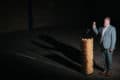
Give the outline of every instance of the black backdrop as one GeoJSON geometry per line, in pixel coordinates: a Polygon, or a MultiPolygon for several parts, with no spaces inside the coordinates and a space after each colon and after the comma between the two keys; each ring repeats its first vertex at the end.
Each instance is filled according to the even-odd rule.
{"type": "MultiPolygon", "coordinates": [[[[105,16],[109,16],[112,17],[112,24],[116,26],[120,26],[119,19],[120,21],[119,16],[120,12],[119,11],[119,2],[114,0],[115,1],[109,0],[104,0],[106,1],[98,0],[76,0],[73,1],[69,0],[32,0],[32,14],[33,24],[33,28],[43,27],[47,26],[62,27],[63,25],[67,26],[71,25],[76,27],[77,26],[81,27],[82,28],[89,27],[91,24],[93,20],[97,21],[98,25],[102,25],[102,21],[105,16]]],[[[8,1],[1,1],[1,23],[0,32],[9,31],[23,30],[27,30],[28,28],[28,1],[31,1],[29,0],[10,0],[8,1]]]]}

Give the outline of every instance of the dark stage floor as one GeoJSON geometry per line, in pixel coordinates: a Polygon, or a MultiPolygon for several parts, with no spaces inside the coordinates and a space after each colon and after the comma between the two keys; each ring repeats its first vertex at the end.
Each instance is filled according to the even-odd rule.
{"type": "Polygon", "coordinates": [[[33,31],[32,33],[24,32],[17,32],[5,33],[1,33],[1,42],[0,40],[1,48],[1,61],[2,65],[1,67],[2,73],[7,72],[4,74],[2,74],[7,76],[12,75],[11,77],[23,78],[24,79],[23,77],[30,78],[38,78],[41,80],[87,80],[119,80],[120,70],[120,56],[119,51],[116,51],[114,55],[113,56],[113,76],[110,78],[106,78],[102,76],[101,77],[98,73],[101,69],[102,66],[100,66],[102,61],[102,54],[100,53],[100,49],[97,43],[95,41],[94,52],[94,60],[96,64],[95,67],[95,71],[93,75],[89,76],[84,75],[82,71],[81,72],[81,67],[80,48],[80,36],[83,31],[79,29],[81,28],[79,27],[65,27],[67,28],[61,27],[56,27],[50,28],[52,27],[48,28],[42,28],[38,30],[33,31]],[[15,73],[14,77],[13,74],[10,72],[14,72],[15,73]]]}

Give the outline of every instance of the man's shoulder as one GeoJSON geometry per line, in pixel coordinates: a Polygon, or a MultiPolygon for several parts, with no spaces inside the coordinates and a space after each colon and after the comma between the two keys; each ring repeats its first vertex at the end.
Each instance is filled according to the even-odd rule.
{"type": "Polygon", "coordinates": [[[115,26],[111,25],[110,26],[111,28],[115,28],[115,26]]]}
{"type": "Polygon", "coordinates": [[[115,26],[111,25],[110,24],[111,30],[116,30],[115,26]]]}

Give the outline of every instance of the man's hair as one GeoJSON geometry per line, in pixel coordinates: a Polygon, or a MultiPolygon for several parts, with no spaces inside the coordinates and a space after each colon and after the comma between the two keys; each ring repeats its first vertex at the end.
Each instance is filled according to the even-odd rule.
{"type": "Polygon", "coordinates": [[[111,18],[107,16],[108,17],[103,18],[108,20],[111,21],[111,18]]]}

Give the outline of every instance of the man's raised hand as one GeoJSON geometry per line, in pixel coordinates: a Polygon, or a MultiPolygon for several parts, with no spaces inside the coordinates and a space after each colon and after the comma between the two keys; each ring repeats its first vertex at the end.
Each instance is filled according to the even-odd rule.
{"type": "Polygon", "coordinates": [[[95,28],[96,28],[96,22],[94,20],[92,27],[95,28]]]}

